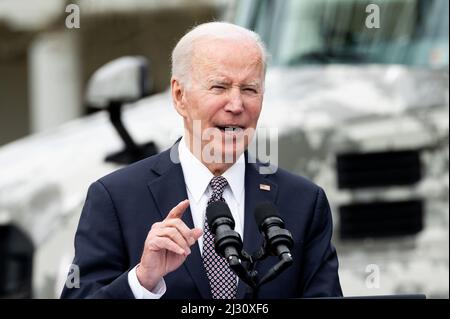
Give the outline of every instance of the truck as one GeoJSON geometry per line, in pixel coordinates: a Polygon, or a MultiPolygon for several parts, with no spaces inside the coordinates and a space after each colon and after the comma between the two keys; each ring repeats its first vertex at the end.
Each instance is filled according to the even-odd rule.
{"type": "Polygon", "coordinates": [[[326,190],[332,207],[335,229],[334,240],[340,260],[340,275],[345,295],[363,295],[423,293],[430,297],[448,297],[448,232],[449,224],[448,153],[449,112],[448,67],[448,1],[357,1],[345,0],[295,1],[248,0],[240,2],[236,8],[236,22],[259,33],[266,44],[272,58],[266,81],[266,98],[260,125],[275,126],[280,130],[278,145],[280,166],[311,179],[326,190]]]}

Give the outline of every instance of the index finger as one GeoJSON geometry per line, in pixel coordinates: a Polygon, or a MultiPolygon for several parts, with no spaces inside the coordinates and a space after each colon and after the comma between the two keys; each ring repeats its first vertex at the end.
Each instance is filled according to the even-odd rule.
{"type": "Polygon", "coordinates": [[[186,199],[175,206],[169,213],[166,218],[167,219],[177,218],[181,218],[184,212],[187,208],[189,205],[189,201],[190,200],[186,199]]]}

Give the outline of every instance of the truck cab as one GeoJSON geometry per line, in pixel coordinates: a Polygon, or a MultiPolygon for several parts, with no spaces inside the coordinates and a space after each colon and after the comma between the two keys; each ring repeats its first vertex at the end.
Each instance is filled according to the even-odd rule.
{"type": "Polygon", "coordinates": [[[260,124],[279,128],[279,165],[298,174],[306,176],[324,188],[332,206],[335,227],[334,240],[340,260],[340,274],[344,295],[364,295],[414,293],[424,293],[429,297],[448,297],[448,233],[449,225],[448,152],[449,115],[448,64],[448,1],[363,1],[343,0],[297,1],[241,0],[236,8],[236,23],[258,32],[267,46],[272,58],[266,79],[266,94],[260,124]]]}

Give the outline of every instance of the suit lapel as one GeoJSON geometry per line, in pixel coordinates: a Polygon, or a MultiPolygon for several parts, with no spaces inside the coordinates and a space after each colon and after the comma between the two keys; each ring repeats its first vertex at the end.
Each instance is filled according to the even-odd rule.
{"type": "MultiPolygon", "coordinates": [[[[179,202],[188,198],[186,191],[185,183],[181,165],[173,163],[170,157],[170,150],[162,153],[158,162],[152,170],[161,177],[148,182],[148,186],[161,215],[161,218],[164,219],[172,208],[176,206],[179,202]]],[[[186,259],[183,265],[187,268],[202,297],[206,299],[210,299],[211,295],[209,283],[205,272],[198,244],[197,243],[191,248],[191,253],[186,259]]],[[[189,206],[182,217],[183,222],[190,228],[194,227],[191,211],[189,206]]],[[[171,149],[173,155],[178,155],[178,142],[171,149]]]]}
{"type": "MultiPolygon", "coordinates": [[[[260,203],[267,201],[275,203],[277,194],[277,184],[269,179],[269,175],[260,173],[259,170],[260,165],[251,163],[248,162],[248,156],[246,153],[245,193],[244,231],[243,247],[245,251],[250,254],[254,254],[259,249],[262,242],[262,237],[259,231],[254,218],[254,208],[260,203]]],[[[237,298],[242,300],[247,291],[247,285],[240,279],[238,287],[237,298]]]]}

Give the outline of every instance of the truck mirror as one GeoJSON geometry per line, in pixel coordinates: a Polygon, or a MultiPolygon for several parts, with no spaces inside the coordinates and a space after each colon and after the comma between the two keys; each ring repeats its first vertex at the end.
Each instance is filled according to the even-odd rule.
{"type": "Polygon", "coordinates": [[[112,61],[103,66],[95,72],[88,82],[86,100],[90,107],[100,109],[104,109],[108,111],[112,124],[124,143],[124,149],[115,153],[109,155],[104,159],[108,162],[112,162],[120,164],[130,164],[134,162],[148,157],[157,153],[157,148],[154,142],[151,141],[142,145],[137,145],[122,122],[122,106],[126,103],[132,103],[148,95],[149,90],[148,69],[148,63],[145,57],[135,56],[137,57],[123,57],[112,61]]]}

